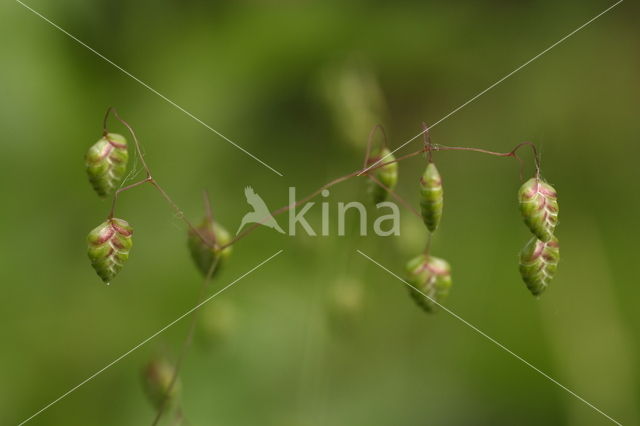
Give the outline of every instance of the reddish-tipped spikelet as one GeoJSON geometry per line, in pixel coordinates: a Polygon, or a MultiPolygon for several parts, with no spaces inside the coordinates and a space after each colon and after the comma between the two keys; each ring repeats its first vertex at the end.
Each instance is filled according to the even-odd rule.
{"type": "Polygon", "coordinates": [[[542,241],[546,242],[551,240],[558,221],[558,212],[559,208],[557,200],[557,193],[553,187],[539,178],[535,177],[530,179],[521,186],[518,194],[520,205],[520,209],[525,222],[533,234],[537,236],[542,241]]]}
{"type": "MultiPolygon", "coordinates": [[[[382,164],[386,165],[382,166],[372,171],[373,176],[389,190],[393,190],[397,184],[398,178],[398,164],[394,162],[390,164],[384,164],[395,161],[395,157],[393,155],[387,148],[384,148],[373,152],[367,163],[367,167],[371,166],[376,167],[382,164]]],[[[369,181],[369,191],[375,204],[377,204],[386,200],[389,192],[384,188],[380,187],[375,181],[369,181]]]]}
{"type": "Polygon", "coordinates": [[[113,133],[109,133],[104,136],[89,149],[85,157],[85,165],[90,182],[97,193],[101,197],[112,195],[124,177],[126,172],[128,159],[127,141],[123,136],[113,133]]]}
{"type": "Polygon", "coordinates": [[[540,240],[534,237],[527,244],[520,253],[520,272],[523,280],[533,295],[537,296],[546,290],[556,271],[559,260],[559,241],[554,237],[546,242],[540,240]]]}
{"type": "Polygon", "coordinates": [[[443,210],[443,190],[441,177],[434,163],[430,162],[420,180],[420,197],[421,213],[423,220],[429,231],[434,232],[437,228],[441,219],[443,210]]]}
{"type": "Polygon", "coordinates": [[[88,254],[94,269],[104,282],[108,284],[119,272],[128,258],[132,243],[133,228],[123,219],[112,218],[99,225],[90,232],[87,238],[88,244],[88,254]]]}
{"type": "Polygon", "coordinates": [[[434,312],[442,302],[447,295],[452,284],[450,268],[449,264],[444,260],[439,258],[422,254],[409,261],[407,265],[407,282],[414,287],[409,289],[411,295],[418,305],[428,312],[434,312]]]}

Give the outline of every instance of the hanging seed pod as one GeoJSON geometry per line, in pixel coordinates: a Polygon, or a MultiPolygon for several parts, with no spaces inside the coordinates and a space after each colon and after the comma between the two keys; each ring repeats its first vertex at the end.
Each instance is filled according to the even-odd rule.
{"type": "Polygon", "coordinates": [[[441,177],[434,163],[430,161],[420,181],[420,197],[421,213],[423,220],[429,231],[434,232],[437,228],[442,217],[443,205],[443,190],[441,177]]]}
{"type": "MultiPolygon", "coordinates": [[[[390,190],[394,189],[398,180],[398,164],[395,162],[373,170],[372,173],[376,179],[390,190]]],[[[372,153],[367,163],[368,168],[376,163],[376,167],[381,164],[387,163],[396,160],[392,153],[385,147],[372,153]]],[[[381,187],[375,182],[370,180],[369,183],[369,191],[375,204],[385,201],[387,199],[388,193],[386,189],[381,187]]]]}
{"type": "Polygon", "coordinates": [[[221,250],[218,248],[229,242],[231,238],[228,232],[219,224],[207,218],[205,218],[201,225],[196,228],[197,232],[189,229],[188,236],[188,245],[192,258],[200,272],[205,276],[209,273],[209,270],[214,262],[218,261],[212,276],[216,274],[230,255],[232,251],[231,245],[221,250]],[[212,247],[206,244],[203,238],[214,246],[212,247]]]}
{"type": "Polygon", "coordinates": [[[90,182],[97,193],[101,197],[105,197],[111,195],[115,190],[125,175],[127,167],[128,158],[127,141],[123,136],[113,133],[109,133],[104,136],[89,149],[85,157],[85,162],[86,168],[90,182]]]}
{"type": "Polygon", "coordinates": [[[437,303],[441,303],[448,294],[452,283],[449,264],[445,260],[438,258],[422,254],[409,261],[407,265],[407,282],[418,290],[410,288],[410,293],[415,302],[427,312],[435,312],[438,307],[437,303]]]}
{"type": "Polygon", "coordinates": [[[170,391],[169,388],[175,372],[174,366],[164,359],[153,359],[145,366],[142,372],[142,382],[144,390],[153,406],[158,409],[171,407],[177,399],[181,390],[181,383],[177,379],[170,391]]]}
{"type": "Polygon", "coordinates": [[[548,241],[544,242],[534,237],[526,245],[520,253],[520,273],[523,280],[533,295],[538,296],[547,288],[556,271],[559,260],[559,241],[554,237],[548,241]]]}
{"type": "Polygon", "coordinates": [[[554,230],[558,221],[558,212],[559,208],[557,200],[557,194],[555,190],[552,186],[538,178],[533,177],[522,185],[518,193],[520,204],[520,209],[525,222],[533,234],[537,236],[537,238],[545,242],[552,240],[554,230]]]}
{"type": "Polygon", "coordinates": [[[91,231],[87,237],[88,245],[88,254],[94,269],[104,282],[108,284],[119,272],[128,258],[132,243],[133,228],[125,220],[113,218],[106,221],[91,231]]]}

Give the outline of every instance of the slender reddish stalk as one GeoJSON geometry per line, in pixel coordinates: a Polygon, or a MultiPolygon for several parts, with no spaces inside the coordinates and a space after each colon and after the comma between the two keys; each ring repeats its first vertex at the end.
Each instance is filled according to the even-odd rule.
{"type": "Polygon", "coordinates": [[[477,152],[500,157],[512,157],[519,161],[521,168],[520,173],[522,178],[523,168],[524,164],[521,158],[517,154],[517,150],[524,146],[529,146],[533,150],[536,172],[536,178],[540,178],[540,158],[535,144],[528,142],[522,142],[514,147],[511,151],[502,153],[479,148],[467,147],[452,147],[438,144],[434,145],[434,149],[440,151],[450,151],[454,150],[459,151],[468,151],[477,152]]]}
{"type": "Polygon", "coordinates": [[[364,160],[363,169],[367,167],[371,153],[371,149],[373,141],[376,131],[380,131],[383,137],[383,147],[387,149],[387,138],[386,133],[381,124],[377,124],[370,132],[368,139],[365,157],[364,160]]]}
{"type": "Polygon", "coordinates": [[[153,177],[150,168],[146,162],[138,139],[135,132],[129,123],[122,119],[115,108],[109,107],[105,115],[103,126],[103,135],[108,135],[107,122],[110,112],[127,128],[133,138],[136,151],[147,177],[141,181],[135,183],[118,189],[114,195],[110,212],[108,218],[112,218],[114,214],[118,196],[121,193],[141,185],[145,183],[149,183],[157,189],[165,200],[175,212],[176,217],[183,221],[207,246],[214,247],[213,243],[207,238],[185,217],[184,213],[168,194],[153,177]]]}
{"type": "MultiPolygon", "coordinates": [[[[406,159],[414,157],[425,152],[436,151],[447,151],[451,150],[470,151],[477,152],[502,157],[512,157],[518,160],[522,166],[522,159],[515,153],[519,148],[526,145],[531,146],[535,154],[536,174],[539,178],[540,168],[539,160],[535,146],[530,142],[524,142],[519,144],[512,150],[506,153],[495,152],[479,148],[467,147],[452,147],[436,144],[431,144],[430,141],[428,146],[416,151],[399,157],[394,160],[378,164],[368,169],[365,167],[348,174],[335,179],[325,184],[309,195],[295,203],[291,203],[273,211],[261,221],[252,224],[227,243],[218,248],[223,249],[234,244],[252,232],[267,221],[271,217],[277,216],[303,204],[319,195],[323,190],[354,177],[365,176],[378,169],[393,163],[397,163],[406,159]]],[[[521,179],[522,177],[522,167],[521,168],[521,179]]]]}
{"type": "Polygon", "coordinates": [[[128,129],[132,136],[134,140],[135,146],[141,163],[147,174],[147,177],[151,177],[151,172],[144,158],[141,148],[141,146],[132,127],[123,119],[119,115],[116,109],[110,106],[106,113],[104,127],[105,137],[108,132],[106,127],[106,123],[109,113],[112,111],[115,117],[128,129]]]}
{"type": "Polygon", "coordinates": [[[115,209],[115,207],[118,196],[120,193],[151,181],[150,180],[152,178],[148,177],[143,180],[129,185],[118,189],[114,194],[114,197],[113,197],[111,209],[108,216],[109,219],[113,218],[115,209]]]}
{"type": "Polygon", "coordinates": [[[430,164],[432,161],[432,156],[433,146],[431,142],[431,138],[430,136],[429,129],[426,123],[422,122],[423,132],[423,139],[424,147],[427,153],[427,159],[430,164]]]}
{"type": "MultiPolygon", "coordinates": [[[[371,167],[367,168],[370,157],[371,148],[375,134],[379,130],[382,134],[384,139],[383,146],[387,147],[387,138],[383,126],[377,125],[373,128],[369,135],[363,168],[335,179],[323,185],[315,191],[302,199],[273,211],[261,221],[252,224],[227,243],[218,247],[204,235],[185,217],[184,213],[152,176],[150,169],[145,160],[140,144],[132,127],[120,117],[115,109],[111,107],[107,110],[104,121],[104,135],[108,134],[106,123],[111,112],[121,123],[127,127],[133,138],[138,156],[147,175],[146,179],[119,189],[115,193],[109,218],[113,217],[117,198],[120,193],[148,182],[155,187],[174,211],[177,217],[185,222],[188,227],[209,247],[221,250],[234,244],[252,232],[267,221],[270,217],[279,215],[299,206],[316,197],[324,190],[354,177],[366,174],[371,178],[371,172],[393,163],[397,163],[406,159],[411,158],[426,152],[428,156],[427,160],[432,161],[432,151],[472,151],[500,157],[512,157],[519,161],[521,166],[520,175],[522,180],[523,161],[517,154],[518,149],[524,146],[530,146],[534,154],[537,179],[540,175],[540,160],[536,146],[530,142],[522,142],[508,152],[496,152],[480,148],[468,147],[455,147],[436,144],[432,144],[428,127],[423,123],[424,131],[424,147],[419,150],[399,157],[393,160],[384,162],[371,167]]],[[[389,189],[385,188],[397,200],[399,196],[389,189]]],[[[409,207],[413,214],[417,213],[413,208],[409,207]]],[[[403,200],[402,202],[406,206],[410,205],[403,200]]],[[[207,216],[213,218],[208,211],[207,216]]]]}

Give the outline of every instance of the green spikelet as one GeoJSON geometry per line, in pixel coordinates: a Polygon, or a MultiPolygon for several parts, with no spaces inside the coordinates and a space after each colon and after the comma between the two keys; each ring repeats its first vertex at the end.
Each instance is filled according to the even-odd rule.
{"type": "Polygon", "coordinates": [[[452,283],[449,264],[445,260],[438,258],[422,254],[409,261],[407,265],[407,282],[420,291],[410,288],[410,293],[415,302],[427,312],[435,312],[439,306],[433,301],[441,304],[448,294],[452,283]]]}
{"type": "Polygon", "coordinates": [[[553,237],[548,242],[544,242],[534,237],[526,245],[522,250],[520,254],[520,273],[523,280],[533,295],[537,296],[541,294],[546,290],[556,271],[559,260],[559,243],[557,238],[553,237]]]}
{"type": "Polygon", "coordinates": [[[559,208],[557,200],[557,194],[554,188],[550,185],[538,178],[531,178],[521,186],[518,194],[520,205],[520,209],[526,225],[530,228],[531,232],[544,242],[550,241],[553,237],[553,233],[558,221],[558,212],[559,208]]]}
{"type": "Polygon", "coordinates": [[[167,394],[175,371],[174,366],[164,359],[153,359],[145,366],[142,372],[142,382],[144,390],[153,406],[157,409],[163,408],[166,409],[172,406],[179,396],[181,389],[181,382],[177,380],[169,393],[167,394]]]}
{"type": "Polygon", "coordinates": [[[90,182],[97,193],[101,197],[111,196],[125,175],[127,167],[128,158],[127,141],[123,136],[113,133],[109,133],[93,145],[88,151],[85,157],[85,163],[87,172],[90,182]]]}
{"type": "Polygon", "coordinates": [[[218,263],[215,268],[213,275],[217,273],[230,255],[232,251],[232,247],[230,246],[220,250],[219,247],[229,242],[231,238],[229,234],[222,226],[217,223],[205,218],[201,225],[196,228],[198,232],[191,230],[188,233],[188,245],[192,258],[200,272],[206,277],[212,264],[219,258],[218,263]],[[210,247],[200,238],[203,237],[208,241],[213,243],[215,240],[215,247],[210,247]]]}
{"type": "MultiPolygon", "coordinates": [[[[374,177],[381,183],[391,190],[395,189],[398,179],[398,163],[392,163],[373,170],[374,177]]],[[[372,153],[368,161],[367,166],[383,164],[388,162],[395,161],[395,157],[390,152],[387,148],[383,148],[372,153]],[[380,162],[376,164],[379,160],[380,162]]],[[[375,205],[386,200],[388,195],[388,192],[373,181],[369,181],[369,190],[375,205]]]]}
{"type": "Polygon", "coordinates": [[[113,218],[101,224],[90,232],[87,238],[88,242],[88,254],[94,269],[104,282],[108,284],[119,272],[128,258],[130,250],[132,246],[132,239],[133,229],[125,220],[113,218]]]}
{"type": "Polygon", "coordinates": [[[443,190],[441,177],[434,163],[430,162],[420,180],[420,188],[421,186],[420,197],[421,213],[423,220],[429,231],[434,232],[437,228],[442,217],[443,205],[443,190]]]}

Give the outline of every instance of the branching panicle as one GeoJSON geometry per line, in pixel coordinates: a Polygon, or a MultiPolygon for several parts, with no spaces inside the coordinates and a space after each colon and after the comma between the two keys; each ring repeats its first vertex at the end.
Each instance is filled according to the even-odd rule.
{"type": "MultiPolygon", "coordinates": [[[[512,157],[520,162],[522,179],[522,160],[516,152],[522,147],[531,146],[535,159],[535,176],[524,184],[519,191],[520,208],[526,224],[535,236],[522,250],[520,258],[520,274],[532,293],[537,296],[546,289],[556,270],[559,258],[558,239],[554,236],[558,211],[556,190],[540,178],[540,160],[535,145],[529,142],[520,143],[510,151],[504,153],[469,147],[454,147],[432,144],[428,129],[424,126],[424,145],[420,150],[395,158],[388,147],[383,127],[377,126],[370,132],[363,168],[332,180],[304,198],[273,211],[265,220],[288,211],[309,201],[331,187],[355,177],[364,176],[368,177],[369,191],[377,205],[390,195],[423,220],[427,228],[427,242],[425,251],[408,262],[406,270],[408,281],[414,288],[410,294],[426,312],[434,312],[449,293],[452,282],[449,262],[430,255],[432,234],[439,228],[443,212],[443,195],[442,178],[433,161],[433,153],[439,151],[473,151],[499,157],[512,157]],[[426,153],[428,164],[420,180],[420,213],[394,191],[398,181],[398,162],[426,153]],[[373,139],[377,131],[382,133],[385,142],[373,148],[373,139]]],[[[262,222],[254,223],[232,238],[226,230],[214,220],[208,196],[205,192],[205,218],[199,226],[192,225],[180,208],[154,178],[146,161],[139,141],[133,129],[113,108],[109,108],[104,118],[103,137],[89,149],[85,161],[90,182],[100,197],[112,196],[112,204],[106,221],[90,232],[88,238],[88,252],[93,267],[104,282],[108,283],[119,273],[128,257],[132,244],[133,229],[125,220],[114,217],[120,194],[147,183],[151,184],[188,228],[188,247],[195,265],[204,278],[200,293],[199,301],[203,300],[210,281],[231,254],[231,246],[255,230],[262,222]],[[107,122],[111,113],[130,131],[137,156],[146,174],[146,178],[123,187],[129,155],[126,138],[108,131],[107,122]]],[[[157,411],[153,424],[157,424],[167,408],[173,406],[180,392],[178,375],[182,361],[192,341],[197,319],[197,312],[193,315],[189,332],[174,366],[164,360],[154,360],[145,368],[143,376],[145,389],[157,411]]],[[[182,420],[182,410],[177,408],[177,417],[182,420]]]]}

